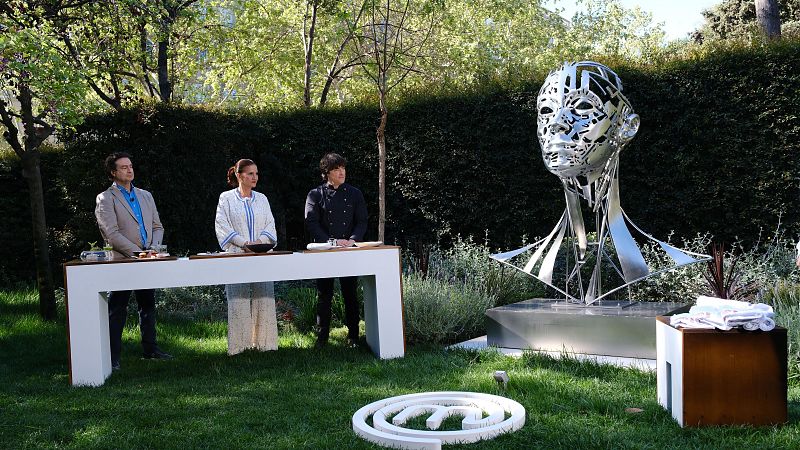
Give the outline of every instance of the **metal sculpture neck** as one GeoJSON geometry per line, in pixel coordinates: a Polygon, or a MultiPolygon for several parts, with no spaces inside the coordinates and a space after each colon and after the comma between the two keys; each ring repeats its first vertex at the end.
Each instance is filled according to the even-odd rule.
{"type": "Polygon", "coordinates": [[[562,184],[567,194],[571,193],[585,200],[590,208],[596,212],[607,198],[612,183],[617,181],[618,173],[619,149],[606,163],[602,170],[579,177],[561,178],[562,184]]]}
{"type": "Polygon", "coordinates": [[[557,224],[547,237],[523,248],[491,256],[496,260],[522,271],[536,278],[562,294],[567,302],[586,305],[591,305],[645,278],[685,265],[709,260],[710,256],[679,249],[644,232],[631,221],[621,208],[617,159],[604,175],[586,184],[580,184],[575,180],[564,180],[566,208],[557,224]],[[654,251],[659,249],[675,262],[673,266],[651,270],[643,255],[639,245],[632,235],[632,231],[636,232],[640,241],[651,244],[654,251]],[[582,199],[586,199],[594,214],[594,237],[587,233],[581,205],[582,199]],[[554,282],[553,275],[559,253],[566,259],[566,270],[564,283],[554,282]],[[603,268],[617,274],[622,283],[607,289],[603,284],[603,268]],[[534,252],[523,266],[512,263],[513,259],[530,251],[534,252]],[[566,240],[566,250],[561,249],[566,240]],[[584,278],[589,276],[588,283],[584,278]],[[533,272],[538,266],[538,272],[533,272]]]}

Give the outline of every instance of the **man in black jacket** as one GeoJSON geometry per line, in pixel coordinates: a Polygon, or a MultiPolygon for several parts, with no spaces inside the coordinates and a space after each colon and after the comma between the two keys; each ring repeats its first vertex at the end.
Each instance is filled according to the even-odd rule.
{"type": "MultiPolygon", "coordinates": [[[[311,190],[308,194],[305,207],[305,224],[313,242],[324,243],[332,239],[336,239],[336,245],[344,247],[352,246],[356,241],[362,241],[367,227],[367,210],[362,192],[352,185],[345,183],[347,161],[341,156],[335,153],[328,153],[320,160],[320,169],[324,182],[319,186],[311,190]]],[[[317,279],[318,300],[317,311],[317,325],[319,329],[316,347],[324,346],[328,341],[331,317],[331,304],[333,296],[334,278],[317,279]]],[[[356,294],[357,284],[357,277],[339,277],[345,307],[346,323],[348,330],[348,346],[357,346],[359,331],[359,314],[356,294]]]]}

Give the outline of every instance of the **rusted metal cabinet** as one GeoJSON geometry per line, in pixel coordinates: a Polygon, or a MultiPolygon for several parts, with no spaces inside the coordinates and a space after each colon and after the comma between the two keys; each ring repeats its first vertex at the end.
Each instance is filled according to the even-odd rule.
{"type": "Polygon", "coordinates": [[[689,427],[715,425],[772,425],[787,422],[787,329],[780,327],[768,332],[752,332],[736,329],[728,331],[675,328],[669,325],[669,317],[660,316],[656,318],[658,400],[660,404],[668,410],[680,425],[689,427]]]}

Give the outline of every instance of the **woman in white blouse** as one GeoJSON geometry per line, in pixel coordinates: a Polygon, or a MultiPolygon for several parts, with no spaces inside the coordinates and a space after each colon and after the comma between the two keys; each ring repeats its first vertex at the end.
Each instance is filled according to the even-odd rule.
{"type": "MultiPolygon", "coordinates": [[[[248,159],[241,159],[228,170],[228,184],[234,188],[221,193],[216,211],[215,230],[220,247],[227,252],[247,252],[246,245],[262,243],[277,243],[275,221],[266,196],[253,190],[256,186],[258,179],[258,170],[255,163],[248,159]]],[[[228,355],[234,355],[251,347],[263,351],[277,349],[277,326],[273,282],[268,282],[226,285],[226,294],[228,302],[228,355]]]]}
{"type": "Polygon", "coordinates": [[[796,264],[799,269],[800,267],[800,240],[797,244],[796,249],[796,264]]]}

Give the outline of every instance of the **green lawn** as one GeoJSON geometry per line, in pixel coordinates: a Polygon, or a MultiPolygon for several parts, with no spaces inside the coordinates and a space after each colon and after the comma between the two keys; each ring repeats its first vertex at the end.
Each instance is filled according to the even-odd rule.
{"type": "Polygon", "coordinates": [[[52,447],[151,448],[378,448],[355,437],[350,425],[351,415],[363,405],[390,396],[427,391],[460,390],[506,395],[524,405],[529,416],[522,430],[488,442],[446,448],[637,448],[746,448],[750,449],[799,448],[800,385],[790,386],[789,424],[781,427],[728,427],[682,430],[656,402],[656,375],[628,369],[530,355],[515,359],[488,352],[445,351],[428,348],[411,348],[404,359],[378,361],[368,351],[343,347],[344,330],[337,330],[332,345],[322,351],[312,350],[313,336],[287,332],[281,337],[279,351],[226,356],[225,323],[162,319],[159,323],[159,339],[163,349],[177,356],[170,362],[140,360],[137,331],[130,327],[124,336],[123,367],[98,388],[74,388],[68,385],[66,337],[64,322],[44,323],[36,317],[36,297],[28,291],[0,292],[0,448],[52,447]],[[511,378],[507,392],[499,391],[491,375],[497,369],[507,370],[511,378]],[[642,414],[626,414],[625,407],[643,408],[642,414]]]}

